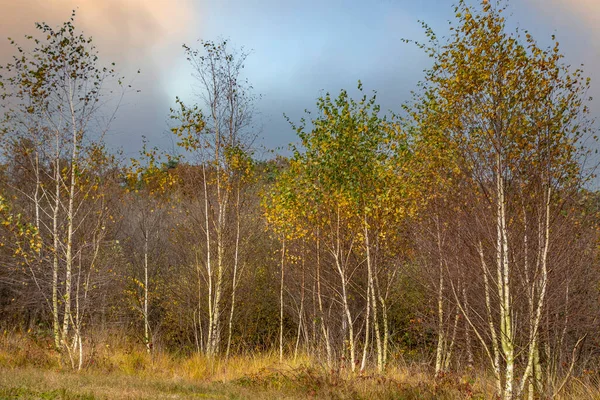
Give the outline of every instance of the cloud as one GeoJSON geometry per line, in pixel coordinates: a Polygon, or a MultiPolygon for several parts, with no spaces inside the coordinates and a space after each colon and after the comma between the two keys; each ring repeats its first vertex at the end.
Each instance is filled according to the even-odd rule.
{"type": "Polygon", "coordinates": [[[527,0],[532,5],[541,13],[548,17],[552,18],[556,24],[566,25],[572,28],[588,31],[594,31],[594,33],[600,33],[600,2],[597,0],[527,0]]]}
{"type": "MultiPolygon", "coordinates": [[[[597,72],[600,67],[600,13],[600,1],[596,0],[526,0],[532,10],[539,14],[537,19],[547,28],[549,27],[557,33],[557,37],[561,45],[561,49],[566,56],[567,62],[574,66],[579,66],[581,63],[585,64],[584,70],[592,77],[593,83],[591,93],[596,99],[600,93],[600,77],[597,72]]],[[[594,101],[594,108],[596,112],[600,112],[600,105],[599,101],[594,101]]]]}
{"type": "MultiPolygon", "coordinates": [[[[3,11],[0,15],[0,36],[10,36],[17,39],[23,35],[34,31],[34,22],[44,21],[51,25],[57,25],[69,18],[71,11],[77,10],[76,26],[87,34],[93,36],[96,44],[102,52],[123,59],[131,59],[157,51],[164,51],[174,44],[179,44],[196,34],[194,27],[199,25],[197,19],[199,14],[192,0],[22,0],[18,1],[0,0],[3,11]]],[[[6,50],[6,43],[2,43],[0,49],[6,50]]]]}
{"type": "Polygon", "coordinates": [[[552,2],[563,8],[565,11],[569,11],[575,14],[588,24],[589,28],[600,32],[600,25],[598,24],[600,21],[600,3],[596,0],[552,0],[552,2]]]}
{"type": "Polygon", "coordinates": [[[183,57],[181,44],[195,39],[198,35],[200,13],[196,0],[0,0],[0,64],[4,64],[10,60],[15,51],[5,38],[10,37],[20,44],[25,43],[24,34],[36,35],[35,22],[45,22],[52,26],[59,26],[70,17],[72,10],[76,10],[75,27],[91,37],[99,52],[101,66],[116,61],[118,71],[128,79],[133,78],[134,87],[141,90],[142,94],[126,97],[113,128],[113,135],[107,139],[114,146],[123,147],[130,153],[141,144],[141,135],[146,135],[149,139],[162,145],[160,136],[164,130],[170,101],[167,93],[172,69],[183,57]],[[143,73],[139,76],[135,73],[139,68],[143,73]]]}

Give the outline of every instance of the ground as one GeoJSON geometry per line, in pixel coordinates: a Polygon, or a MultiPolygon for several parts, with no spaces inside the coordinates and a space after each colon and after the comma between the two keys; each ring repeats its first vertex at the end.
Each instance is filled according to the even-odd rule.
{"type": "MultiPolygon", "coordinates": [[[[157,351],[150,355],[141,346],[128,346],[123,343],[119,346],[99,345],[89,350],[82,371],[74,370],[68,358],[55,352],[50,340],[29,335],[10,335],[5,333],[0,339],[0,399],[105,399],[109,400],[130,399],[395,399],[494,399],[494,384],[489,373],[483,370],[460,374],[450,373],[435,380],[429,362],[408,362],[399,358],[393,360],[383,374],[373,370],[363,373],[328,368],[313,357],[299,355],[280,362],[277,354],[251,354],[223,359],[210,359],[201,355],[177,355],[157,351]]],[[[575,385],[567,387],[557,398],[600,398],[599,380],[572,379],[575,385]]]]}
{"type": "Polygon", "coordinates": [[[24,367],[10,368],[2,367],[0,371],[0,399],[212,399],[300,399],[304,398],[359,399],[373,399],[377,398],[400,399],[474,398],[473,394],[467,386],[459,387],[439,387],[424,385],[411,385],[380,376],[357,376],[353,379],[326,377],[319,375],[317,371],[306,368],[295,369],[265,370],[227,381],[219,380],[197,380],[176,376],[168,378],[144,374],[132,375],[119,371],[100,373],[96,371],[84,371],[52,370],[36,367],[24,367]]]}

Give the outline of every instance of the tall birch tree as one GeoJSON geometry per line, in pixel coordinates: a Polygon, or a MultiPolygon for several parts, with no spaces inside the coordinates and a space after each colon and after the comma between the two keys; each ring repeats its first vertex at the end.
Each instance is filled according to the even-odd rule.
{"type": "Polygon", "coordinates": [[[243,50],[232,49],[226,40],[219,42],[201,41],[199,50],[183,45],[185,54],[193,70],[196,86],[198,103],[192,107],[188,107],[178,98],[177,107],[172,113],[172,118],[180,123],[172,131],[182,139],[179,144],[196,157],[201,165],[204,209],[204,223],[202,228],[205,238],[203,261],[207,285],[207,301],[208,315],[206,352],[210,357],[218,354],[221,349],[224,327],[224,297],[228,288],[233,288],[231,305],[235,303],[235,292],[237,284],[227,285],[226,278],[231,271],[233,280],[239,279],[240,237],[239,214],[235,210],[241,206],[239,195],[242,185],[245,181],[244,175],[249,173],[247,161],[256,135],[253,124],[255,97],[252,92],[252,86],[243,78],[242,73],[248,53],[243,50]],[[233,254],[227,250],[233,231],[233,254]]]}
{"type": "Polygon", "coordinates": [[[12,62],[2,67],[0,78],[4,111],[3,130],[4,135],[3,148],[7,153],[22,151],[27,164],[15,167],[29,169],[32,182],[23,188],[13,184],[12,188],[32,210],[31,219],[40,236],[41,248],[37,263],[29,270],[41,281],[50,282],[50,288],[40,287],[41,291],[49,290],[48,303],[53,319],[53,332],[55,347],[66,351],[71,356],[70,349],[79,347],[79,368],[81,368],[81,346],[79,288],[86,283],[80,279],[82,253],[91,247],[80,240],[86,224],[102,228],[101,220],[107,215],[100,210],[91,211],[103,201],[97,174],[108,159],[105,154],[102,139],[118,107],[108,101],[109,96],[123,84],[112,68],[100,66],[98,54],[90,38],[77,31],[74,26],[75,16],[74,12],[69,20],[56,29],[42,22],[37,24],[38,37],[26,36],[26,45],[20,45],[11,40],[16,52],[12,62]]]}
{"type": "Polygon", "coordinates": [[[470,234],[470,246],[479,256],[482,289],[485,295],[486,324],[476,324],[466,309],[469,305],[463,300],[458,285],[450,283],[455,302],[470,323],[491,364],[496,379],[498,395],[506,399],[518,397],[527,389],[532,397],[539,389],[539,346],[542,317],[546,308],[552,247],[557,238],[552,231],[557,217],[566,211],[563,207],[582,185],[582,163],[586,150],[580,146],[590,132],[585,94],[589,84],[579,69],[573,70],[562,63],[558,43],[545,50],[540,48],[528,32],[507,32],[504,14],[506,9],[502,2],[494,5],[484,0],[478,9],[461,0],[455,10],[458,23],[452,26],[452,35],[441,44],[430,28],[426,31],[431,44],[422,46],[435,62],[427,73],[421,96],[417,98],[413,115],[421,135],[429,139],[448,143],[447,149],[457,149],[456,166],[467,181],[462,192],[475,222],[470,234]],[[525,309],[520,308],[515,292],[525,290],[529,303],[525,309]]]}

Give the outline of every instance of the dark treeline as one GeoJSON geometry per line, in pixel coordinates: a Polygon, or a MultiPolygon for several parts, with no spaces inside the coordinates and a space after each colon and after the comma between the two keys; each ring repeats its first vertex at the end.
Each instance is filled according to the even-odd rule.
{"type": "Polygon", "coordinates": [[[591,190],[590,141],[595,135],[585,96],[590,83],[580,71],[563,64],[558,44],[543,50],[527,32],[506,32],[503,7],[484,0],[478,8],[459,2],[449,38],[440,39],[425,25],[428,43],[418,44],[433,60],[410,103],[398,107],[399,115],[383,115],[374,96],[364,95],[360,84],[356,100],[345,91],[317,99],[317,112],[290,124],[300,139],[291,156],[259,161],[254,158],[256,97],[242,73],[247,54],[225,42],[200,41],[198,48],[183,46],[200,91],[195,105],[178,101],[170,113],[172,132],[185,157],[164,154],[147,143],[137,160],[121,161],[102,141],[113,114],[109,109],[127,89],[114,69],[104,68],[90,40],[74,27],[74,18],[56,29],[41,23],[24,48],[15,43],[15,59],[0,70],[3,111],[2,121],[0,323],[9,332],[33,331],[49,339],[66,364],[80,370],[93,362],[95,348],[117,334],[145,347],[147,352],[196,353],[224,359],[234,355],[276,351],[281,359],[307,355],[337,371],[385,370],[390,364],[417,360],[429,363],[436,377],[453,371],[488,370],[496,383],[497,394],[504,398],[550,396],[560,392],[569,378],[598,368],[598,287],[598,194],[591,190]]]}

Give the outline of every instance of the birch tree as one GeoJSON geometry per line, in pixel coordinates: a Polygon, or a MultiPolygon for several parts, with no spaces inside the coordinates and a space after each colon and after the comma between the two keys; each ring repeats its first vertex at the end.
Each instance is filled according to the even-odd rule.
{"type": "MultiPolygon", "coordinates": [[[[12,62],[2,68],[1,85],[5,119],[3,126],[5,151],[10,152],[26,143],[27,147],[23,149],[28,165],[16,166],[30,170],[33,183],[25,187],[12,187],[33,210],[31,218],[40,234],[41,242],[40,254],[31,272],[39,282],[46,281],[48,268],[51,272],[48,302],[53,318],[54,347],[65,350],[71,355],[70,347],[79,347],[81,369],[81,335],[78,315],[81,310],[78,297],[80,286],[78,261],[86,245],[78,239],[84,225],[91,224],[101,230],[102,224],[94,225],[105,217],[92,211],[102,200],[94,169],[106,161],[102,144],[102,137],[114,115],[115,108],[107,107],[108,83],[118,88],[121,82],[112,68],[98,66],[98,56],[91,39],[78,32],[74,26],[75,14],[69,20],[56,29],[44,23],[35,24],[40,37],[26,36],[27,46],[22,46],[11,40],[16,52],[12,62]]],[[[47,290],[40,284],[40,290],[47,290]]]]}
{"type": "Polygon", "coordinates": [[[252,122],[255,98],[252,92],[252,87],[241,75],[248,54],[243,50],[231,49],[227,41],[216,42],[200,41],[200,50],[184,45],[185,54],[193,69],[196,82],[198,104],[188,107],[178,98],[178,109],[172,111],[172,118],[181,123],[172,131],[181,138],[180,144],[197,158],[202,168],[203,203],[204,223],[202,228],[205,238],[203,261],[206,277],[208,318],[206,352],[210,357],[220,352],[223,332],[224,296],[229,286],[234,294],[238,284],[227,285],[225,280],[228,273],[233,270],[234,280],[239,279],[239,233],[234,234],[233,255],[229,257],[227,249],[231,231],[240,232],[239,215],[235,211],[241,204],[239,196],[244,177],[249,172],[246,161],[251,153],[251,147],[256,136],[252,122]]]}
{"type": "Polygon", "coordinates": [[[161,262],[161,253],[164,253],[164,234],[166,227],[164,220],[168,216],[171,191],[177,183],[177,178],[169,173],[169,165],[177,161],[168,155],[166,163],[161,160],[162,156],[156,148],[149,148],[145,141],[139,159],[132,159],[126,174],[127,182],[127,192],[123,200],[123,213],[127,214],[132,226],[125,227],[124,244],[127,251],[126,255],[134,266],[141,264],[141,268],[134,268],[130,277],[134,288],[132,291],[136,300],[134,308],[138,310],[143,320],[143,341],[149,354],[153,347],[152,331],[155,322],[151,320],[151,311],[153,299],[153,290],[150,286],[156,282],[161,262]]]}
{"type": "MultiPolygon", "coordinates": [[[[388,327],[386,299],[388,291],[379,284],[385,270],[378,264],[377,244],[394,239],[395,225],[413,206],[406,195],[410,185],[406,175],[408,155],[406,138],[395,123],[389,122],[379,115],[380,110],[375,97],[362,96],[358,101],[353,99],[343,89],[335,100],[328,93],[317,101],[319,115],[308,124],[303,120],[299,126],[293,126],[301,140],[302,149],[296,149],[289,171],[282,175],[275,189],[267,216],[277,226],[292,226],[290,231],[302,234],[312,229],[318,229],[320,239],[331,257],[339,279],[340,302],[343,306],[344,324],[347,328],[348,351],[351,368],[355,368],[357,350],[355,332],[356,318],[350,303],[350,287],[361,284],[350,280],[361,264],[366,266],[366,292],[361,294],[365,299],[365,322],[361,369],[365,369],[372,330],[374,334],[377,368],[383,371],[387,355],[388,327]]],[[[388,271],[387,282],[395,273],[388,271]]],[[[360,82],[358,89],[363,91],[360,82]]]]}
{"type": "Polygon", "coordinates": [[[459,156],[455,164],[467,181],[463,194],[476,224],[472,229],[470,247],[478,254],[485,301],[486,325],[477,324],[468,313],[458,287],[450,281],[455,302],[472,327],[491,364],[496,379],[498,395],[507,399],[518,397],[527,389],[531,397],[539,390],[537,381],[539,336],[548,292],[551,248],[557,239],[553,234],[554,223],[564,210],[563,205],[581,186],[581,164],[586,151],[580,144],[589,133],[585,93],[589,84],[579,69],[573,70],[562,63],[558,43],[545,50],[540,48],[529,33],[507,33],[503,5],[482,1],[480,8],[474,8],[461,1],[456,8],[457,25],[452,25],[452,35],[443,43],[439,43],[434,33],[427,29],[430,44],[422,46],[435,62],[428,72],[413,116],[422,134],[448,143],[448,149],[457,149],[459,156]],[[514,296],[518,290],[526,290],[529,306],[524,311],[514,296]],[[520,288],[518,274],[524,277],[524,285],[520,288]],[[525,337],[519,333],[524,330],[529,334],[525,337]]]}

